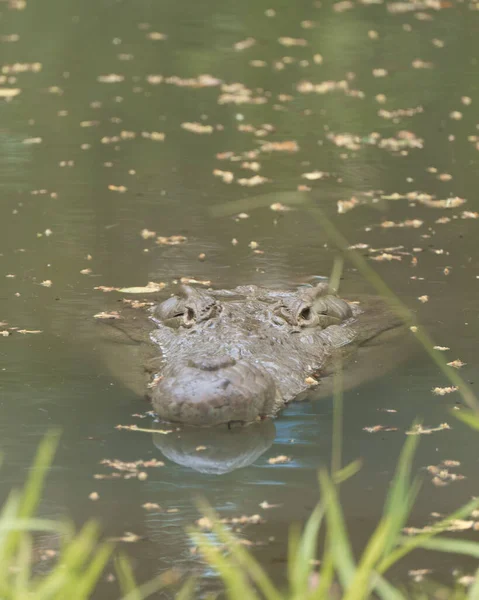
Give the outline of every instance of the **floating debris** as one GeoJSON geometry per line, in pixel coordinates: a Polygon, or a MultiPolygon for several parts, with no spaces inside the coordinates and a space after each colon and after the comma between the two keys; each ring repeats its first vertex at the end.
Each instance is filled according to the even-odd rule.
{"type": "Polygon", "coordinates": [[[351,210],[359,204],[361,202],[354,196],[353,196],[348,200],[339,200],[337,203],[338,212],[339,214],[343,214],[351,210]]]}
{"type": "Polygon", "coordinates": [[[180,235],[174,235],[167,237],[161,236],[157,237],[156,242],[157,244],[162,245],[177,245],[185,243],[187,241],[187,237],[180,235]]]}
{"type": "Polygon", "coordinates": [[[194,278],[188,277],[181,277],[179,281],[183,284],[196,284],[200,285],[209,286],[212,284],[212,280],[199,280],[194,278]]]}
{"type": "Polygon", "coordinates": [[[237,183],[242,186],[250,187],[254,187],[265,183],[270,181],[271,180],[267,178],[259,175],[256,175],[250,178],[241,178],[237,180],[237,183]]]}
{"type": "Polygon", "coordinates": [[[365,431],[369,433],[376,433],[382,431],[387,432],[394,431],[398,431],[398,428],[396,427],[387,426],[383,425],[377,425],[373,426],[363,427],[363,431],[365,431]]]}
{"type": "Polygon", "coordinates": [[[166,40],[168,36],[166,34],[158,32],[149,32],[146,34],[146,38],[155,41],[162,41],[166,40]]]}
{"type": "Polygon", "coordinates": [[[304,173],[303,172],[302,177],[310,181],[313,181],[321,179],[329,174],[321,171],[312,171],[314,172],[304,173]]]}
{"type": "Polygon", "coordinates": [[[132,532],[125,532],[123,536],[117,537],[113,537],[108,538],[106,539],[110,542],[115,542],[134,543],[138,542],[144,538],[132,532]]]}
{"type": "Polygon", "coordinates": [[[119,312],[117,311],[111,311],[109,312],[101,312],[94,315],[94,318],[104,320],[116,320],[121,318],[119,312]]]}
{"type": "Polygon", "coordinates": [[[406,435],[416,435],[429,434],[444,430],[448,430],[452,428],[446,423],[441,423],[438,427],[432,428],[426,428],[419,424],[413,426],[412,430],[406,431],[406,435]]]}
{"type": "Polygon", "coordinates": [[[293,153],[299,151],[299,147],[296,141],[284,141],[280,142],[264,142],[261,147],[261,150],[265,152],[288,152],[293,153]]]}
{"type": "Polygon", "coordinates": [[[265,501],[264,501],[259,504],[259,505],[262,509],[267,510],[267,509],[276,508],[282,506],[281,504],[270,504],[269,502],[265,501]]]}
{"type": "Polygon", "coordinates": [[[155,231],[151,231],[147,229],[143,229],[140,233],[141,237],[146,240],[149,239],[155,238],[156,237],[156,233],[155,231]]]}
{"type": "Polygon", "coordinates": [[[447,387],[435,387],[432,389],[432,393],[436,395],[444,396],[445,395],[454,392],[458,390],[458,386],[451,386],[447,387]]]}
{"type": "Polygon", "coordinates": [[[461,464],[457,461],[446,460],[441,462],[439,465],[430,465],[426,467],[427,472],[432,476],[432,483],[438,487],[443,487],[448,485],[453,482],[461,481],[466,478],[464,475],[450,472],[449,468],[455,468],[461,464]]]}
{"type": "MultiPolygon", "coordinates": [[[[265,521],[260,515],[256,514],[250,516],[244,515],[240,517],[222,518],[217,521],[222,524],[237,525],[242,525],[255,524],[253,525],[263,524],[265,521]]],[[[214,522],[210,518],[206,517],[201,517],[196,521],[196,525],[203,531],[211,531],[214,527],[214,522]]]]}
{"type": "Polygon", "coordinates": [[[218,169],[214,169],[213,171],[213,175],[222,179],[223,182],[228,184],[232,182],[234,179],[234,174],[230,171],[225,171],[218,169]]]}
{"type": "Polygon", "coordinates": [[[0,98],[10,99],[15,97],[21,93],[21,89],[17,88],[0,88],[0,98]]]}
{"type": "Polygon", "coordinates": [[[288,206],[278,202],[270,205],[270,209],[275,212],[287,212],[293,210],[292,208],[288,206]]]}
{"type": "Polygon", "coordinates": [[[286,47],[303,46],[303,47],[308,45],[307,41],[305,39],[299,38],[283,37],[278,38],[278,42],[282,45],[286,47]]]}
{"type": "Polygon", "coordinates": [[[284,464],[290,462],[291,462],[291,458],[285,455],[279,455],[279,456],[268,459],[268,463],[272,465],[280,464],[284,464]]]}
{"type": "Polygon", "coordinates": [[[141,131],[141,136],[146,139],[149,139],[153,141],[159,141],[163,142],[166,138],[166,134],[162,132],[152,131],[153,132],[141,131]]]}
{"type": "Polygon", "coordinates": [[[256,44],[256,40],[254,38],[250,37],[238,42],[234,44],[233,48],[237,51],[241,51],[252,47],[256,44]]]}
{"type": "Polygon", "coordinates": [[[466,363],[465,363],[459,359],[457,359],[453,361],[447,363],[447,365],[457,369],[459,369],[466,365],[466,363]]]}
{"type": "Polygon", "coordinates": [[[151,511],[162,510],[161,506],[159,504],[155,503],[147,502],[142,505],[142,509],[143,508],[148,511],[151,511]]]}
{"type": "Polygon", "coordinates": [[[148,282],[146,286],[128,287],[121,288],[117,288],[116,291],[133,294],[152,293],[159,292],[165,288],[167,284],[163,282],[155,283],[157,282],[148,282]]]}
{"type": "Polygon", "coordinates": [[[181,124],[182,128],[188,131],[199,134],[211,134],[214,130],[213,126],[209,125],[204,125],[200,123],[192,122],[186,122],[181,124]]]}
{"type": "Polygon", "coordinates": [[[101,75],[97,77],[97,81],[101,83],[116,83],[123,82],[125,78],[124,77],[123,75],[117,74],[108,74],[106,75],[101,75]]]}

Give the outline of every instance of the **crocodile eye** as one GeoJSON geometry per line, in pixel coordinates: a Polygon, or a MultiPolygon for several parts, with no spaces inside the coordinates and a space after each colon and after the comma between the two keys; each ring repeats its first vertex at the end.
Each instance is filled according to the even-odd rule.
{"type": "Polygon", "coordinates": [[[169,325],[171,322],[180,317],[182,317],[185,311],[183,301],[176,297],[177,296],[173,296],[156,306],[153,311],[153,315],[164,323],[169,325]]]}
{"type": "Polygon", "coordinates": [[[303,319],[304,320],[308,320],[311,318],[311,314],[312,312],[310,307],[306,307],[302,309],[299,314],[299,318],[303,319]]]}
{"type": "Polygon", "coordinates": [[[194,309],[188,306],[185,315],[185,317],[187,321],[194,321],[196,317],[196,315],[194,309]]]}

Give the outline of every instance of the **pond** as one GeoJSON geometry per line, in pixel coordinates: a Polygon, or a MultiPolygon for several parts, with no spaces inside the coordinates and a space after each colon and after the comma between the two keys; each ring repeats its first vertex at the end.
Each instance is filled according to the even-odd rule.
{"type": "MultiPolygon", "coordinates": [[[[48,517],[69,516],[79,525],[89,518],[98,518],[107,537],[121,538],[140,582],[174,566],[201,574],[205,589],[215,589],[216,582],[195,554],[185,529],[198,519],[197,498],[204,498],[225,518],[259,514],[264,522],[241,527],[241,533],[277,582],[284,577],[288,526],[305,520],[318,500],[317,470],[331,461],[333,400],[292,404],[275,420],[247,434],[233,433],[239,449],[258,448],[252,462],[221,474],[192,469],[197,446],[215,446],[217,458],[233,437],[218,433],[187,440],[120,429],[116,425],[152,426],[148,403],[117,378],[101,359],[102,331],[92,315],[121,307],[122,292],[102,290],[164,282],[166,298],[182,277],[221,289],[246,284],[287,289],[329,274],[338,252],[303,200],[319,207],[425,326],[450,363],[461,366],[460,373],[476,391],[479,281],[477,172],[479,143],[478,120],[479,3],[475,2],[296,1],[252,2],[109,0],[87,3],[77,0],[7,0],[0,5],[0,279],[0,329],[10,334],[0,336],[0,427],[4,462],[0,488],[2,497],[24,481],[40,438],[51,428],[62,428],[61,442],[40,511],[48,517]],[[164,466],[141,465],[122,472],[103,461],[163,461],[164,466]],[[289,462],[271,465],[270,458],[289,456],[289,462]],[[181,465],[187,445],[192,456],[181,465]]],[[[343,464],[360,457],[363,469],[343,487],[342,501],[354,547],[360,550],[378,519],[399,452],[415,418],[436,431],[422,436],[415,465],[424,482],[410,522],[419,528],[434,521],[431,512],[446,514],[477,494],[477,435],[456,420],[450,409],[463,409],[460,393],[433,394],[450,383],[424,351],[416,347],[389,369],[373,365],[374,378],[345,393],[342,435],[343,464]],[[438,478],[427,469],[446,460],[459,462],[448,473],[465,476],[438,478]]],[[[472,565],[456,557],[416,553],[390,576],[408,582],[410,569],[431,569],[433,578],[448,578],[456,568],[469,573],[472,565]]],[[[375,293],[370,285],[350,263],[345,263],[340,294],[375,293]]],[[[104,581],[97,597],[117,598],[117,584],[104,581]]]]}

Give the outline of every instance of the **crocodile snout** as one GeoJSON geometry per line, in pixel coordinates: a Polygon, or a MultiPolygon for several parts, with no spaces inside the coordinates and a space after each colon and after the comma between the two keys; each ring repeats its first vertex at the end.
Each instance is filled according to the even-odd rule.
{"type": "Polygon", "coordinates": [[[271,375],[256,365],[227,356],[192,358],[186,364],[170,365],[163,373],[163,377],[153,390],[152,397],[153,407],[161,420],[199,426],[206,425],[214,425],[236,421],[247,423],[255,421],[259,417],[270,415],[274,412],[276,396],[276,387],[271,375]]]}

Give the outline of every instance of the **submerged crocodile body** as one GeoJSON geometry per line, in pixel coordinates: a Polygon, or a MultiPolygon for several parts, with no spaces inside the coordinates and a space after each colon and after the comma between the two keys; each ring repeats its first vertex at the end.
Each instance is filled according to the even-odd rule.
{"type": "Polygon", "coordinates": [[[130,319],[125,315],[114,324],[128,334],[129,340],[144,342],[148,347],[149,359],[144,361],[151,380],[148,387],[154,410],[161,420],[189,425],[206,426],[235,422],[248,423],[274,415],[287,404],[312,388],[318,387],[324,397],[331,388],[329,376],[340,362],[354,373],[352,386],[381,372],[381,365],[367,363],[368,352],[373,348],[381,354],[387,347],[395,353],[394,343],[402,325],[379,298],[367,297],[362,302],[349,302],[328,291],[327,283],[321,283],[315,287],[305,286],[293,291],[274,291],[252,286],[241,286],[231,290],[201,290],[184,285],[181,295],[175,295],[149,309],[147,335],[139,335],[140,321],[136,315],[130,319]],[[367,360],[357,361],[360,353],[367,360]]]}

